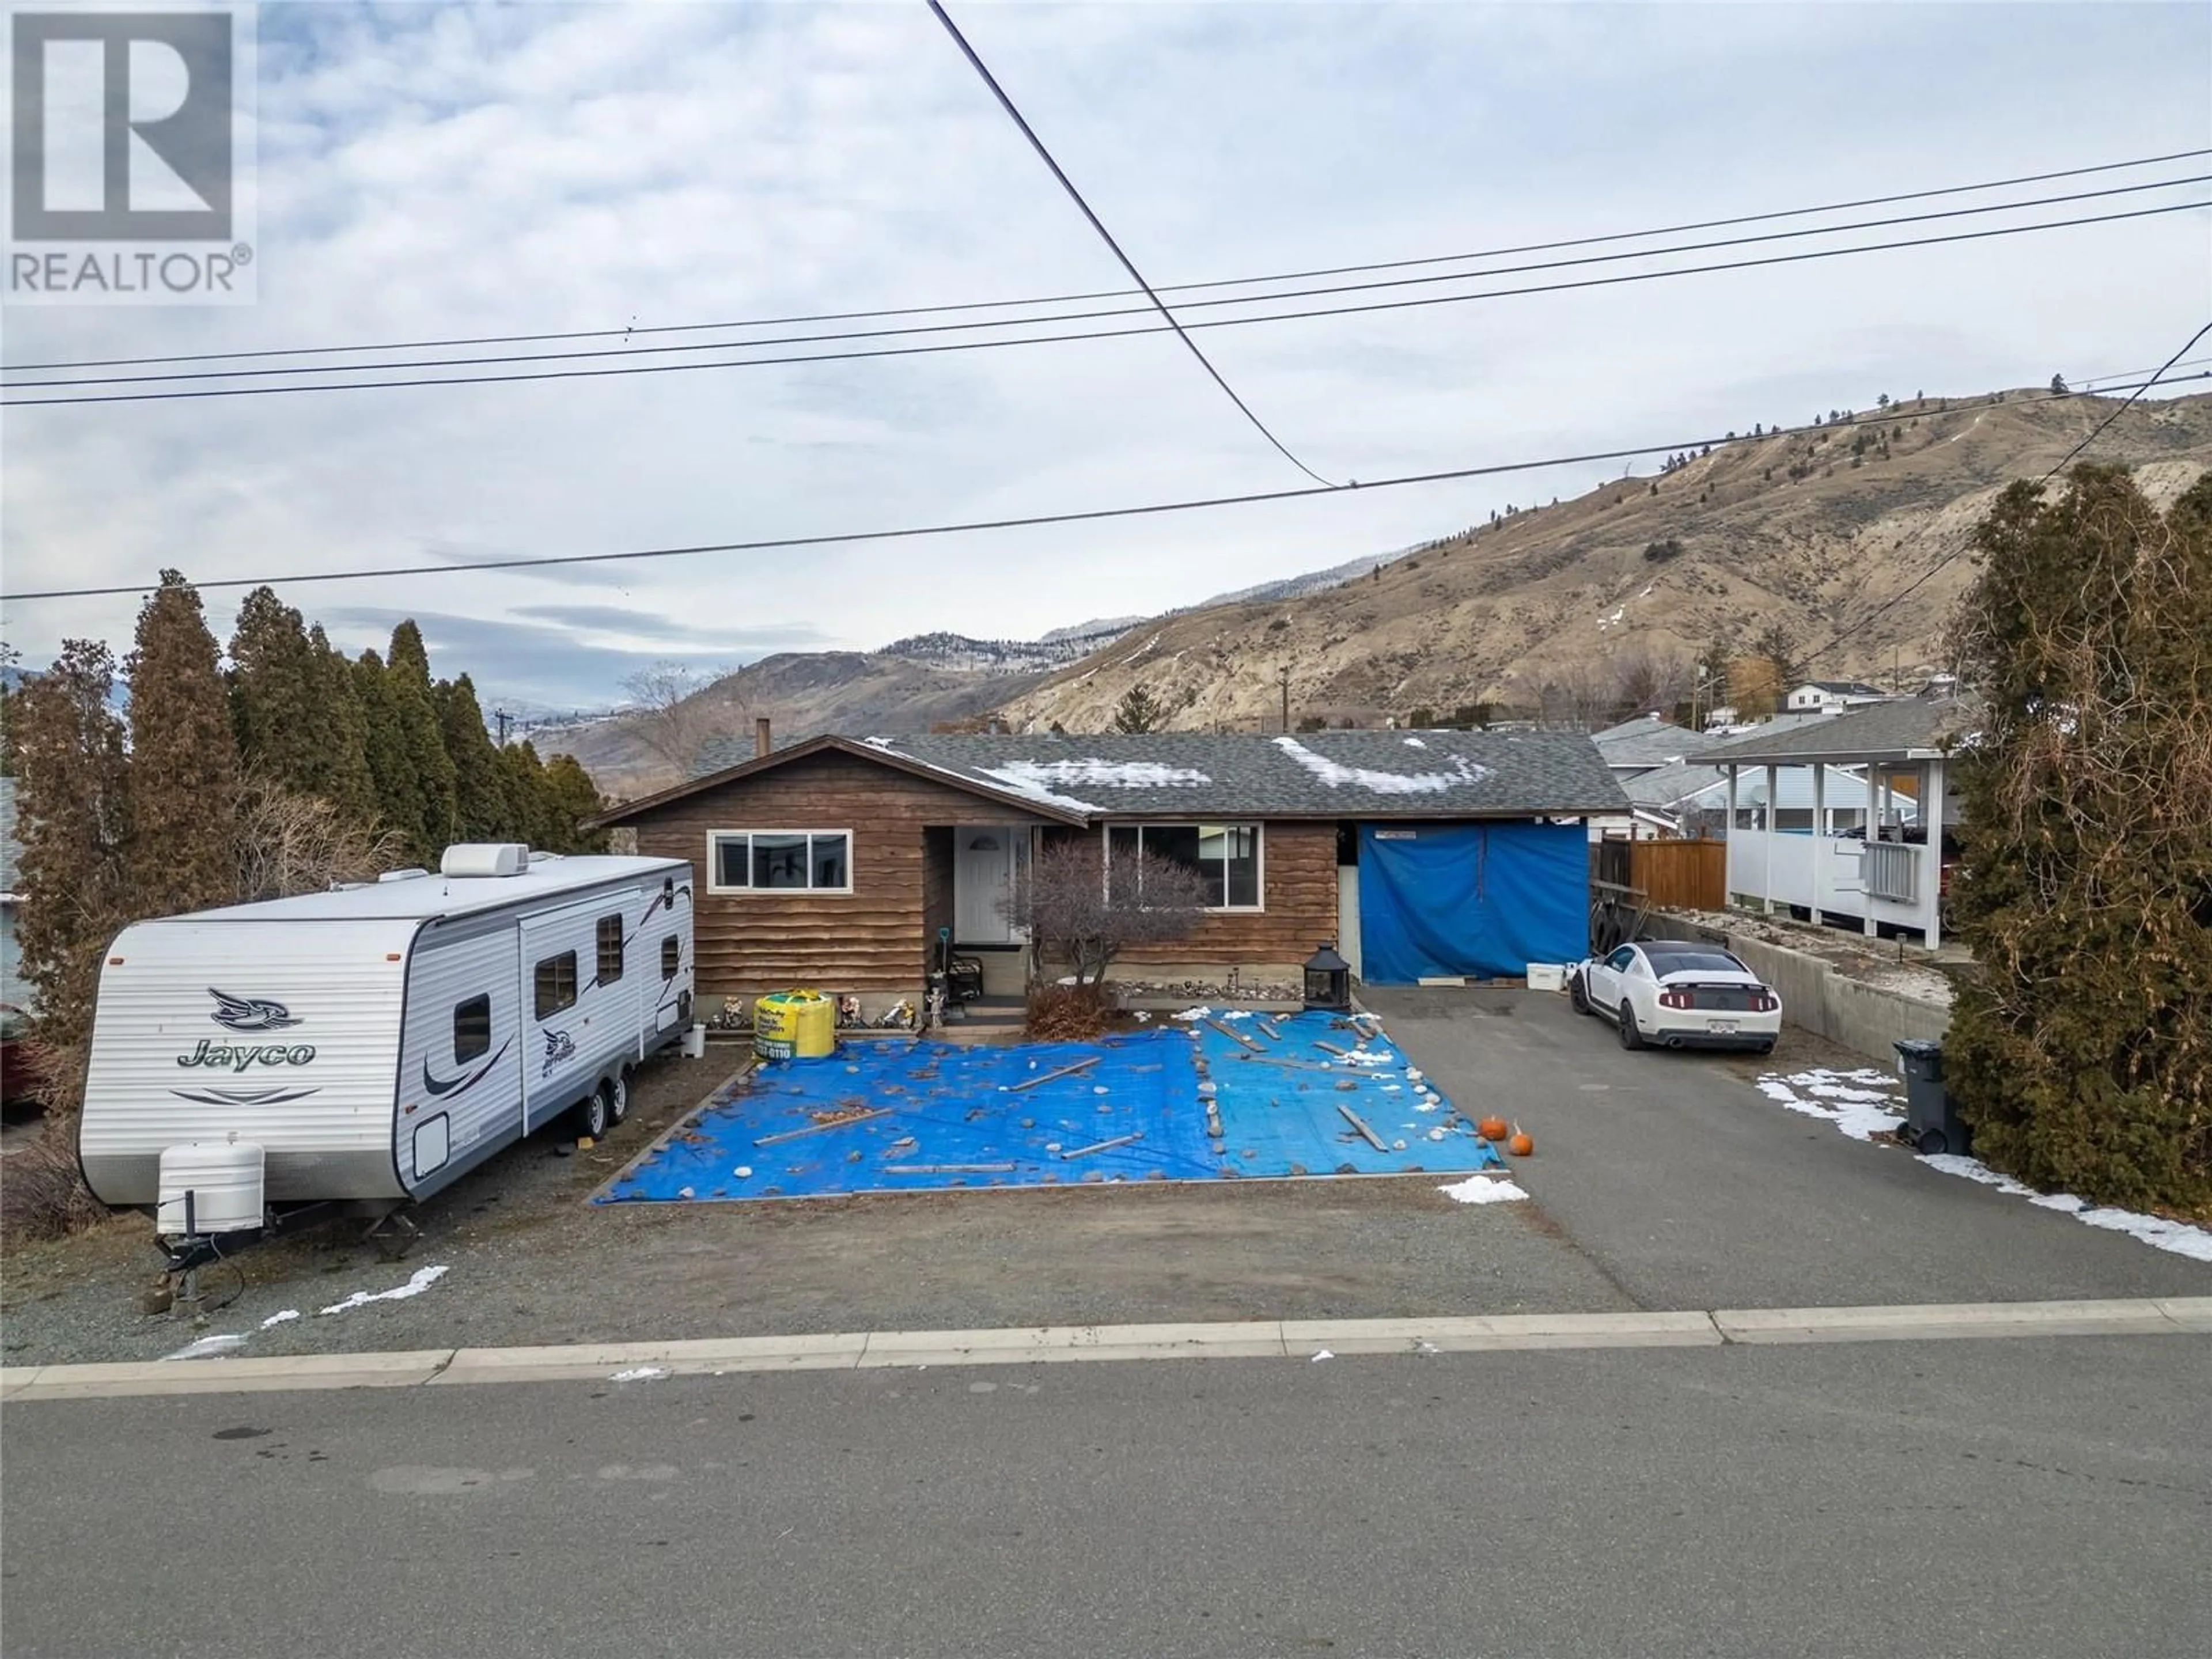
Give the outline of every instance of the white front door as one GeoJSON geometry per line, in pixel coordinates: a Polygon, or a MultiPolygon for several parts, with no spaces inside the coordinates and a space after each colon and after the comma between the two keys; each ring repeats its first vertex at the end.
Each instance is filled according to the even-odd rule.
{"type": "Polygon", "coordinates": [[[963,945],[1014,943],[1018,936],[1000,908],[1011,889],[1017,846],[1028,834],[1026,828],[1003,826],[962,827],[955,830],[954,939],[963,945]]]}

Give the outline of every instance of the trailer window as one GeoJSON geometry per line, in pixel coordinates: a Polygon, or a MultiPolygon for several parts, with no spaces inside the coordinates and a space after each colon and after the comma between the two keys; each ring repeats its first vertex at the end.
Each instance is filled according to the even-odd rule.
{"type": "Polygon", "coordinates": [[[489,1051],[491,1037],[491,1013],[489,995],[481,994],[458,1004],[453,1010],[453,1060],[458,1063],[468,1061],[489,1051]]]}
{"type": "Polygon", "coordinates": [[[677,936],[672,935],[663,939],[660,949],[660,972],[664,981],[676,977],[680,969],[681,954],[680,943],[677,936]]]}
{"type": "Polygon", "coordinates": [[[596,937],[597,961],[596,983],[603,985],[617,981],[623,976],[624,966],[623,918],[619,913],[598,919],[596,937]]]}
{"type": "Polygon", "coordinates": [[[577,953],[572,950],[539,961],[534,971],[534,1000],[536,1018],[541,1021],[574,1005],[577,1000],[577,953]]]}

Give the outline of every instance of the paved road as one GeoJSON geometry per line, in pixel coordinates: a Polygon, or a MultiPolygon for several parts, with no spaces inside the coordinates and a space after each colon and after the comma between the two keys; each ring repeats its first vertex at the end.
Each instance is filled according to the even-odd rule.
{"type": "Polygon", "coordinates": [[[2212,1647],[2212,1449],[2202,1412],[2212,1339],[2160,1337],[1275,1361],[1173,1362],[11,1405],[2,1415],[7,1504],[0,1612],[9,1658],[341,1654],[503,1659],[686,1652],[751,1656],[2200,1656],[2212,1647]]]}
{"type": "Polygon", "coordinates": [[[1747,1084],[1741,1062],[1709,1054],[1621,1051],[1610,1025],[1574,1015],[1565,999],[1506,992],[1370,989],[1363,993],[1402,1048],[1465,1110],[1496,1109],[1528,1127],[1540,1149],[1522,1176],[1544,1212],[1610,1280],[1644,1308],[1790,1306],[2212,1294],[2212,1268],[1926,1168],[1902,1151],[1847,1139],[1827,1123],[1778,1109],[1747,1084]]]}

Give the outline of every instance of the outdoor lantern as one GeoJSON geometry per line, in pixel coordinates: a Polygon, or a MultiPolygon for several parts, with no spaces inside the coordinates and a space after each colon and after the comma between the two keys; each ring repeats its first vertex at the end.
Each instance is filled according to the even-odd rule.
{"type": "Polygon", "coordinates": [[[1350,1009],[1350,964],[1337,952],[1332,943],[1324,942],[1304,966],[1304,1003],[1307,1010],[1344,1012],[1350,1009]]]}

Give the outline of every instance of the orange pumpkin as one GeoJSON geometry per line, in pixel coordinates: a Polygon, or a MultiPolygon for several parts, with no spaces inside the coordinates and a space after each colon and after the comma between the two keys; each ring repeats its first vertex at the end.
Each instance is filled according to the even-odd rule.
{"type": "Polygon", "coordinates": [[[1481,1119],[1477,1126],[1478,1132],[1484,1139],[1493,1141],[1504,1140],[1510,1132],[1507,1121],[1497,1116],[1492,1115],[1481,1119]]]}
{"type": "Polygon", "coordinates": [[[1534,1152],[1534,1139],[1525,1132],[1516,1131],[1510,1137],[1507,1143],[1508,1151],[1516,1157],[1528,1157],[1534,1152]]]}

